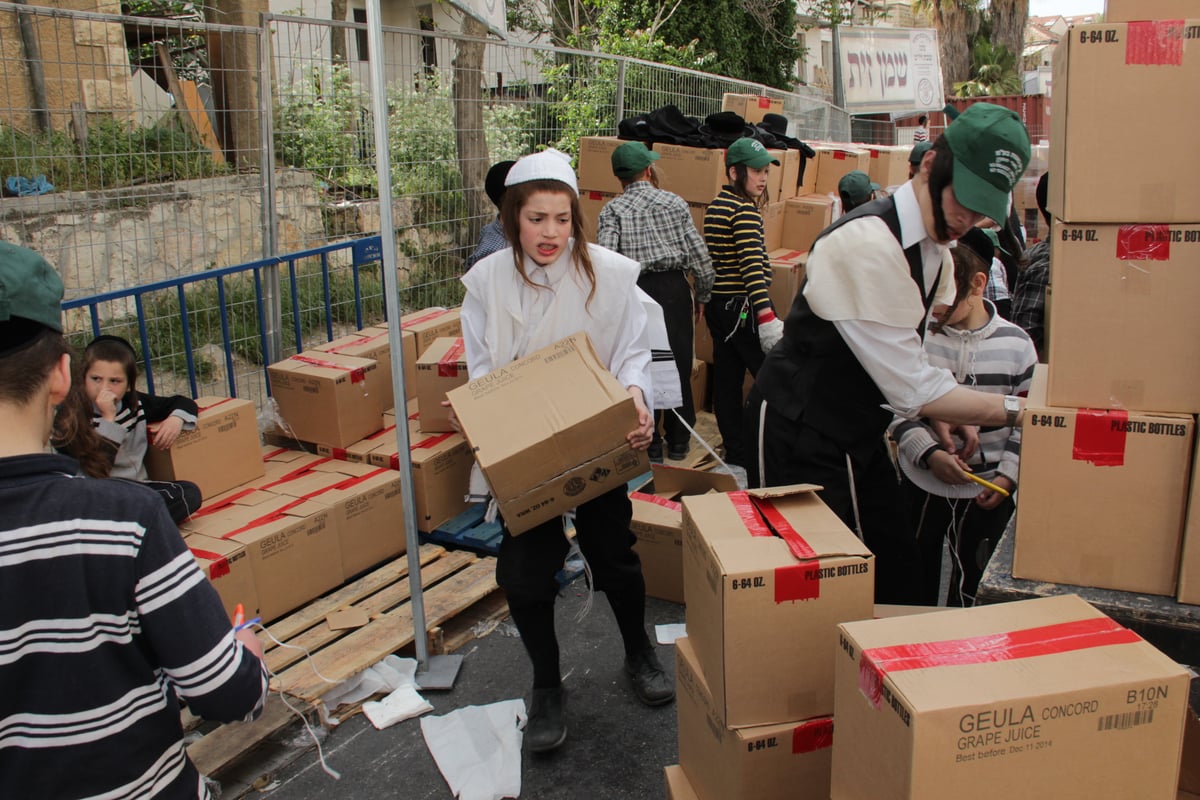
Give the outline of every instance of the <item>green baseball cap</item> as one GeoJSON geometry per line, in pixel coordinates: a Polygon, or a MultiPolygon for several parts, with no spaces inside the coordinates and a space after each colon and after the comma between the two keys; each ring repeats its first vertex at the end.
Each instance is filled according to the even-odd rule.
{"type": "Polygon", "coordinates": [[[779,160],[773,157],[761,142],[752,138],[744,137],[733,142],[727,149],[725,162],[728,167],[738,164],[744,164],[752,168],[761,169],[769,164],[780,165],[779,160]]]}
{"type": "MultiPolygon", "coordinates": [[[[62,333],[61,302],[64,291],[61,278],[46,260],[32,250],[5,242],[0,242],[0,324],[16,320],[24,320],[33,322],[62,333]]],[[[4,342],[0,347],[6,349],[12,343],[4,342]]]]}
{"type": "Polygon", "coordinates": [[[880,188],[880,184],[870,181],[868,175],[860,170],[853,170],[845,175],[839,180],[838,187],[839,193],[845,196],[853,205],[860,205],[870,200],[870,194],[880,188]]]}
{"type": "Polygon", "coordinates": [[[620,178],[630,178],[641,174],[655,161],[660,158],[660,154],[652,151],[643,143],[639,141],[629,141],[619,146],[612,152],[611,159],[613,174],[620,178]]]}
{"type": "Polygon", "coordinates": [[[915,144],[909,155],[908,160],[911,165],[915,166],[919,165],[925,155],[932,147],[932,142],[926,141],[915,144]]]}
{"type": "Polygon", "coordinates": [[[964,207],[998,222],[1005,220],[1008,215],[1010,193],[1028,166],[1031,154],[1028,132],[1016,112],[993,104],[974,103],[948,126],[943,134],[954,156],[953,187],[956,200],[964,207]]]}

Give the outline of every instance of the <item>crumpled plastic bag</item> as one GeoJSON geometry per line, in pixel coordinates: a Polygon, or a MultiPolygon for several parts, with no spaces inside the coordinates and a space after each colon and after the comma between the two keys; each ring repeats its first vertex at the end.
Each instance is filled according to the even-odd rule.
{"type": "Polygon", "coordinates": [[[421,718],[421,727],[426,743],[450,789],[459,800],[497,800],[520,797],[521,783],[521,748],[526,715],[525,700],[517,699],[480,706],[469,706],[455,710],[446,715],[421,718]]]}
{"type": "Polygon", "coordinates": [[[389,655],[376,664],[349,678],[327,692],[321,699],[326,708],[326,718],[331,715],[327,712],[341,705],[356,703],[381,692],[391,693],[381,701],[364,703],[363,710],[372,724],[381,729],[404,719],[432,710],[432,706],[417,694],[415,676],[418,665],[417,660],[389,655]],[[380,721],[389,720],[384,724],[377,724],[367,706],[371,706],[380,721]]]}
{"type": "Polygon", "coordinates": [[[9,196],[25,197],[46,194],[54,191],[54,186],[49,183],[45,175],[38,175],[32,178],[28,178],[21,176],[11,176],[5,179],[5,188],[9,196]]]}

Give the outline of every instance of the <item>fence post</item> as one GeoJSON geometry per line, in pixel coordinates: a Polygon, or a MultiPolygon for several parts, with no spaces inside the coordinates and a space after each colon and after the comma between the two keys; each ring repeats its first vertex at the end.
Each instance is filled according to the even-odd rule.
{"type": "MultiPolygon", "coordinates": [[[[274,84],[272,80],[272,55],[270,22],[266,14],[260,14],[259,51],[259,102],[261,205],[263,234],[262,245],[262,258],[272,258],[278,255],[278,217],[274,143],[273,138],[273,110],[274,84]]],[[[278,265],[274,264],[263,269],[262,292],[263,317],[266,327],[264,338],[268,352],[264,353],[265,363],[274,363],[282,358],[282,312],[280,275],[278,265]]]]}
{"type": "Polygon", "coordinates": [[[618,68],[617,83],[615,97],[615,121],[614,126],[622,120],[625,116],[625,106],[624,97],[625,93],[626,73],[627,59],[621,58],[618,63],[618,68]]]}

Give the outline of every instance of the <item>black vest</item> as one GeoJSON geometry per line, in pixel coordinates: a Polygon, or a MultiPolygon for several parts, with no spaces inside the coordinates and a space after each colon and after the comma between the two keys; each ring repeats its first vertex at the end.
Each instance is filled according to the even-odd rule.
{"type": "MultiPolygon", "coordinates": [[[[821,318],[812,311],[804,294],[802,285],[786,318],[784,335],[780,342],[766,357],[757,375],[756,386],[774,410],[795,421],[800,419],[849,451],[876,447],[893,416],[880,406],[887,401],[831,322],[821,318]]],[[[902,238],[894,198],[883,198],[858,207],[829,226],[818,236],[814,246],[828,233],[851,220],[867,216],[881,217],[899,244],[902,238]]],[[[940,279],[940,270],[931,292],[924,291],[923,270],[920,247],[918,243],[904,251],[911,275],[924,301],[927,316],[940,279]]],[[[923,324],[918,332],[923,336],[923,324]]]]}

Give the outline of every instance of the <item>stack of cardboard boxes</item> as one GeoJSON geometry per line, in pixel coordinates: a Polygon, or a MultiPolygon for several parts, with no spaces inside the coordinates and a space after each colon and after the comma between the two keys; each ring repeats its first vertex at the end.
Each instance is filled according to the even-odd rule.
{"type": "Polygon", "coordinates": [[[1194,97],[1200,78],[1200,20],[1149,21],[1141,19],[1075,26],[1054,54],[1055,108],[1050,144],[1051,276],[1053,302],[1049,304],[1048,366],[1036,376],[1024,423],[1014,569],[1015,577],[1170,596],[1200,604],[1200,487],[1193,464],[1195,416],[1200,407],[1200,318],[1194,307],[1200,286],[1200,160],[1186,154],[1174,159],[1180,141],[1189,141],[1200,118],[1200,106],[1182,98],[1194,97]],[[1120,119],[1153,119],[1143,135],[1131,141],[1120,119]]]}
{"type": "Polygon", "coordinates": [[[873,616],[874,559],[866,548],[819,499],[812,487],[787,487],[778,489],[693,496],[683,498],[683,573],[688,637],[676,642],[677,698],[680,773],[668,770],[667,780],[687,784],[700,800],[766,800],[770,798],[829,798],[836,624],[873,616]]]}

